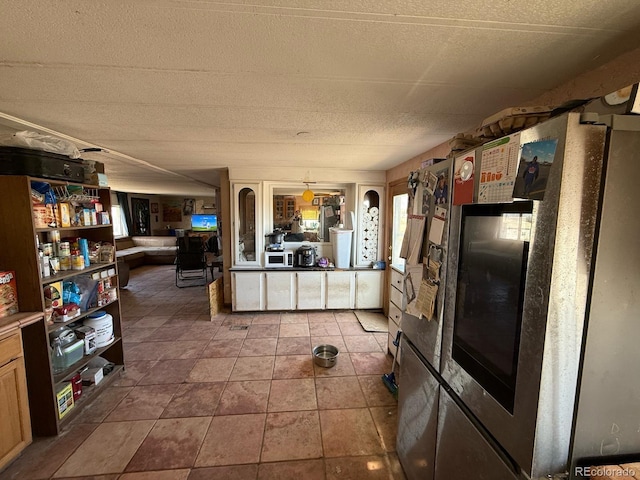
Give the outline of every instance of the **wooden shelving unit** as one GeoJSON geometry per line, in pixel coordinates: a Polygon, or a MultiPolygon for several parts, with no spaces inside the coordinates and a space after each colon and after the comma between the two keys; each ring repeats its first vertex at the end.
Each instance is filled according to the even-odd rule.
{"type": "MultiPolygon", "coordinates": [[[[63,323],[47,325],[43,317],[23,327],[22,332],[32,430],[35,436],[49,436],[58,434],[71,419],[78,416],[86,405],[120,374],[124,367],[120,304],[119,298],[103,306],[82,311],[80,316],[63,323]],[[82,359],[60,374],[53,375],[51,367],[49,333],[61,326],[80,321],[89,314],[98,310],[103,310],[112,316],[115,340],[109,345],[99,349],[91,355],[84,355],[82,359]],[[59,420],[56,403],[56,390],[97,355],[116,365],[111,374],[107,375],[99,385],[83,389],[83,395],[68,414],[59,420]]],[[[47,182],[53,186],[79,185],[96,190],[105,212],[110,212],[111,202],[109,188],[24,176],[9,176],[1,175],[0,186],[5,201],[0,202],[0,265],[3,269],[15,271],[20,312],[45,312],[44,288],[49,284],[63,280],[71,280],[77,276],[107,269],[115,269],[116,275],[111,277],[113,285],[117,287],[117,263],[113,262],[105,264],[93,264],[83,270],[68,270],[54,276],[41,278],[37,242],[47,242],[47,234],[53,230],[58,230],[61,237],[81,237],[93,241],[108,242],[115,246],[112,225],[83,226],[59,228],[35,228],[31,196],[31,181],[47,182]]]]}

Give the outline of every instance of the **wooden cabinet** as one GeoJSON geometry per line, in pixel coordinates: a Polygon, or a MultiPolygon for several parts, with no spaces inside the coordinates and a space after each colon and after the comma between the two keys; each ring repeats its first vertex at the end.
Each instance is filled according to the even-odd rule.
{"type": "Polygon", "coordinates": [[[93,220],[86,220],[84,226],[60,227],[43,227],[37,222],[32,204],[32,181],[49,183],[56,191],[58,201],[65,200],[76,206],[97,202],[101,204],[104,212],[111,212],[110,189],[89,185],[82,185],[47,179],[38,179],[25,176],[0,176],[0,188],[8,201],[0,202],[0,263],[4,269],[15,271],[20,311],[44,312],[46,305],[44,293],[46,286],[66,281],[77,282],[81,277],[93,280],[108,277],[114,287],[113,296],[101,305],[87,304],[78,316],[68,321],[49,325],[42,319],[23,328],[22,332],[32,431],[35,436],[55,435],[118,376],[124,367],[124,363],[119,294],[117,287],[117,267],[115,259],[94,257],[88,267],[75,270],[62,270],[48,277],[42,277],[38,247],[59,235],[62,240],[82,238],[93,244],[114,245],[112,224],[93,225],[93,220]],[[82,357],[59,374],[54,375],[52,371],[49,334],[61,326],[77,322],[81,323],[90,313],[102,310],[112,316],[114,339],[110,344],[82,357]],[[69,383],[70,378],[86,366],[97,355],[114,364],[114,368],[99,385],[83,388],[82,395],[63,418],[59,418],[56,402],[56,392],[69,383]],[[73,187],[75,196],[64,199],[66,192],[70,192],[73,187]]]}
{"type": "Polygon", "coordinates": [[[297,309],[303,310],[312,309],[320,310],[325,308],[326,284],[326,273],[322,271],[311,271],[307,272],[297,272],[296,277],[297,281],[296,290],[296,297],[297,309]]]}
{"type": "Polygon", "coordinates": [[[357,270],[356,276],[355,309],[367,309],[382,308],[383,304],[382,296],[383,286],[383,270],[357,270]]]}
{"type": "Polygon", "coordinates": [[[266,310],[291,310],[295,309],[295,272],[265,272],[266,301],[266,310]]]}
{"type": "Polygon", "coordinates": [[[0,466],[0,470],[23,450],[32,440],[25,370],[20,329],[10,332],[0,336],[0,466]]]}
{"type": "Polygon", "coordinates": [[[250,272],[232,272],[232,287],[233,291],[232,302],[232,307],[234,311],[259,311],[264,309],[263,292],[264,272],[248,271],[250,272]]]}

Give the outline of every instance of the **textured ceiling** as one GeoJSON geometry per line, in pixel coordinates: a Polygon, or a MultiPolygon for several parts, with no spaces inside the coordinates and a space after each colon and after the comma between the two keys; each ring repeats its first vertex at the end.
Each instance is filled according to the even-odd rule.
{"type": "Polygon", "coordinates": [[[218,184],[217,169],[232,166],[250,167],[308,165],[355,170],[386,170],[478,125],[482,119],[506,107],[522,105],[545,92],[640,45],[640,3],[636,0],[493,1],[407,0],[403,1],[299,0],[221,2],[204,0],[131,0],[87,1],[0,0],[0,106],[2,130],[44,128],[81,141],[80,146],[97,145],[111,152],[84,156],[104,161],[113,189],[143,193],[210,194],[209,186],[218,184]]]}

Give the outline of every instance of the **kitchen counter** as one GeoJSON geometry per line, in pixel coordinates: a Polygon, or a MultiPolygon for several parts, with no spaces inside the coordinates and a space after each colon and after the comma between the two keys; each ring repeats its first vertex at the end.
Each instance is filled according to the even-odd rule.
{"type": "Polygon", "coordinates": [[[0,335],[11,331],[17,328],[22,328],[28,325],[35,323],[43,318],[44,314],[41,312],[19,312],[19,313],[0,318],[0,335]]]}

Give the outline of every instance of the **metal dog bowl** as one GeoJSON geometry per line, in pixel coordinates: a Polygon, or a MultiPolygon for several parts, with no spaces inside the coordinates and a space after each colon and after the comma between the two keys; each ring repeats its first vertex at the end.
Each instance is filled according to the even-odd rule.
{"type": "Polygon", "coordinates": [[[319,366],[327,368],[333,367],[336,363],[339,352],[337,347],[327,344],[319,345],[313,348],[313,354],[314,362],[319,366]]]}

